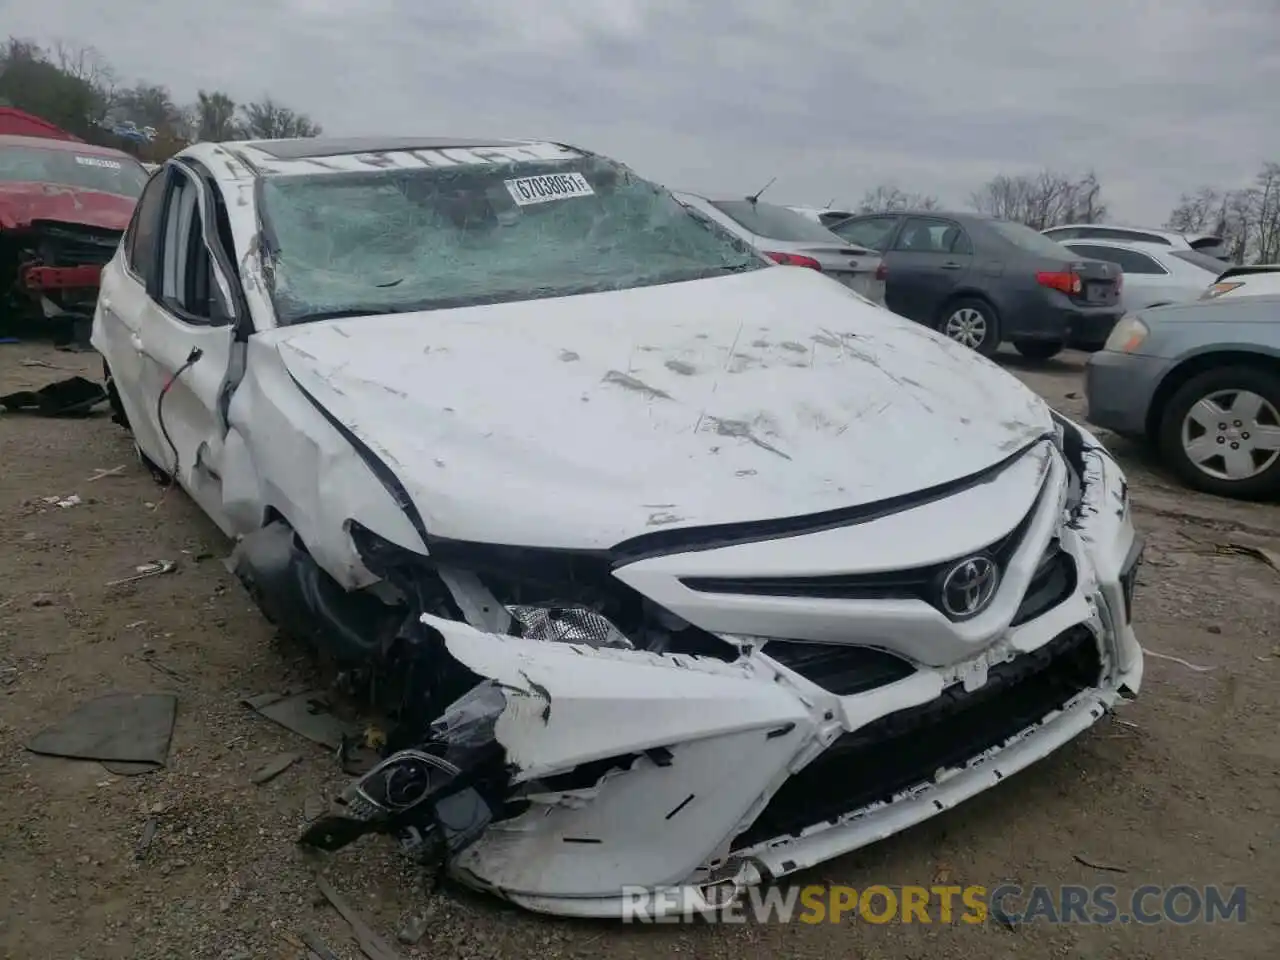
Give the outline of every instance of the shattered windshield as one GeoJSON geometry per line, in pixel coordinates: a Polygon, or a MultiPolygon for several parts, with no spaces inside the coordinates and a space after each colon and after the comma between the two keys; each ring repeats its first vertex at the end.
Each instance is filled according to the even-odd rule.
{"type": "Polygon", "coordinates": [[[92,154],[81,154],[73,150],[38,148],[23,146],[0,146],[0,182],[23,182],[56,184],[133,198],[140,196],[149,176],[139,163],[127,157],[103,156],[92,154]]]}
{"type": "Polygon", "coordinates": [[[269,248],[269,276],[279,323],[288,324],[332,317],[436,309],[623,289],[711,277],[769,266],[749,248],[706,220],[692,215],[666,191],[640,178],[625,167],[599,157],[571,154],[567,159],[462,163],[449,167],[387,168],[369,171],[273,176],[262,181],[261,210],[269,248]]]}

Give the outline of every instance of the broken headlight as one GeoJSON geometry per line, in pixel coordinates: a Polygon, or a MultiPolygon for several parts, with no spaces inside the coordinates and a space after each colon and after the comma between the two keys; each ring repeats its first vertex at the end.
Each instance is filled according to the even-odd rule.
{"type": "Polygon", "coordinates": [[[593,647],[610,647],[622,649],[635,649],[630,640],[603,615],[586,607],[550,607],[526,605],[515,605],[507,608],[518,627],[519,635],[527,638],[546,641],[584,644],[593,647]]]}

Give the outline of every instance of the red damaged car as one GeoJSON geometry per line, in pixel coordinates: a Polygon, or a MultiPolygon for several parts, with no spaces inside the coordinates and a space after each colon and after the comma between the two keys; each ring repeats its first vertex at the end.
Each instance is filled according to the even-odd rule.
{"type": "Polygon", "coordinates": [[[149,175],[140,163],[123,152],[79,142],[39,137],[0,135],[0,335],[34,331],[39,323],[59,341],[67,341],[90,325],[102,266],[111,259],[149,175]]]}

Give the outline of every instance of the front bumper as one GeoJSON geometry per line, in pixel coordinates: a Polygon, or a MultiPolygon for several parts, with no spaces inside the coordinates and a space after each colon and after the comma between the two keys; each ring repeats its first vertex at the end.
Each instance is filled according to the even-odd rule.
{"type": "Polygon", "coordinates": [[[1160,381],[1170,366],[1167,360],[1112,351],[1101,351],[1090,357],[1085,369],[1085,394],[1088,410],[1088,421],[1123,436],[1140,437],[1146,435],[1151,400],[1160,381]]]}
{"type": "MultiPolygon", "coordinates": [[[[653,903],[697,909],[763,881],[777,879],[874,842],[955,806],[1045,756],[1086,729],[1142,684],[1143,659],[1131,622],[1133,572],[1142,551],[1130,521],[1124,475],[1090,435],[1073,427],[1073,453],[1045,446],[1025,463],[1039,489],[1007,552],[1003,583],[986,613],[954,624],[920,601],[705,595],[681,586],[667,572],[693,563],[687,556],[637,562],[628,582],[691,622],[754,623],[777,639],[736,637],[750,652],[735,662],[539,641],[484,632],[459,622],[424,615],[450,656],[502,693],[483,735],[502,750],[507,795],[448,857],[448,869],[461,881],[543,913],[624,918],[641,888],[653,903]],[[911,668],[900,678],[845,694],[833,673],[797,661],[792,643],[828,643],[827,650],[856,651],[877,633],[911,668]],[[1046,578],[1044,556],[1069,557],[1070,580],[1046,578]]],[[[932,526],[939,544],[947,538],[930,511],[950,512],[961,529],[966,508],[1005,493],[988,483],[967,504],[942,500],[891,522],[932,526]]],[[[745,556],[760,564],[774,544],[752,545],[698,562],[726,566],[745,556]]],[[[850,532],[829,531],[801,539],[799,556],[813,557],[825,538],[850,532]]],[[[469,709],[450,708],[440,720],[444,729],[463,730],[469,709]]]]}

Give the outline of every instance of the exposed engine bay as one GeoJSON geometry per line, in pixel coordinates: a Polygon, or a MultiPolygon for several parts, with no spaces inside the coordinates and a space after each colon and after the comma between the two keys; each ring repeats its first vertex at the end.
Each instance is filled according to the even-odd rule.
{"type": "Polygon", "coordinates": [[[20,228],[0,231],[0,330],[9,335],[52,333],[56,343],[87,342],[98,291],[101,268],[113,257],[123,231],[44,220],[38,220],[20,228]]]}

